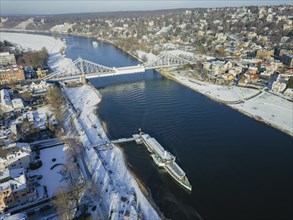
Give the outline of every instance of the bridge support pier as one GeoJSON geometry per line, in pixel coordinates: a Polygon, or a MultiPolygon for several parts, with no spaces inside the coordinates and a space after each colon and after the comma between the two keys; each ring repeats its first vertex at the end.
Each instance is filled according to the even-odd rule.
{"type": "Polygon", "coordinates": [[[83,60],[80,56],[79,58],[80,64],[80,68],[82,76],[80,77],[80,81],[81,83],[86,84],[86,80],[83,64],[83,60]]]}
{"type": "Polygon", "coordinates": [[[81,77],[80,78],[80,82],[84,84],[86,84],[87,80],[86,82],[86,78],[87,77],[83,76],[81,77]]]}

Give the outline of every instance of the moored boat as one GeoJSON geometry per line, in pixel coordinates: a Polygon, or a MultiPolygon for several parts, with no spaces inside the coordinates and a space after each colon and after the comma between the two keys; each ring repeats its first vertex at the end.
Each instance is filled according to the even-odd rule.
{"type": "Polygon", "coordinates": [[[175,156],[170,153],[170,152],[166,150],[153,138],[152,138],[147,134],[145,134],[141,132],[140,134],[140,138],[139,138],[146,147],[151,154],[151,156],[155,163],[158,167],[163,167],[178,183],[186,189],[190,191],[192,190],[192,187],[185,173],[175,161],[175,156]]]}
{"type": "Polygon", "coordinates": [[[93,46],[94,47],[98,47],[99,46],[98,42],[94,41],[92,42],[93,46]]]}

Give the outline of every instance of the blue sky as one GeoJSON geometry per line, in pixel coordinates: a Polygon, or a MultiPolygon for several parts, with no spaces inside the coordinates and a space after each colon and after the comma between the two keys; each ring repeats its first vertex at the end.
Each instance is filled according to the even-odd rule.
{"type": "Polygon", "coordinates": [[[88,1],[74,0],[70,0],[65,1],[61,0],[36,0],[32,1],[22,0],[0,0],[1,7],[0,8],[0,15],[19,14],[56,14],[67,13],[90,12],[115,11],[140,10],[155,10],[159,9],[182,8],[214,7],[235,6],[262,5],[276,5],[283,4],[292,5],[292,0],[245,0],[247,1],[239,0],[191,0],[163,1],[151,0],[147,1],[141,0],[126,0],[114,1],[110,0],[106,1],[94,0],[88,1]]]}

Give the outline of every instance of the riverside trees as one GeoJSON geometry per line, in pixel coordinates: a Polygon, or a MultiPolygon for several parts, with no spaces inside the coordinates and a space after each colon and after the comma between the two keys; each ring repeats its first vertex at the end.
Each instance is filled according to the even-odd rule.
{"type": "Polygon", "coordinates": [[[52,112],[55,114],[58,121],[62,121],[62,106],[64,106],[65,102],[65,100],[59,87],[55,85],[52,87],[50,87],[47,93],[47,98],[48,102],[51,107],[52,112]]]}
{"type": "Polygon", "coordinates": [[[47,62],[49,57],[47,49],[44,47],[39,51],[27,52],[20,54],[22,55],[17,56],[17,63],[20,65],[29,66],[35,69],[39,68],[44,69],[48,68],[47,62]]]}

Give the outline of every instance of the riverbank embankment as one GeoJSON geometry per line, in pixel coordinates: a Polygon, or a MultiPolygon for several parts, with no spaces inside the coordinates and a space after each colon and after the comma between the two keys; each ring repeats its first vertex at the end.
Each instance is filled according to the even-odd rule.
{"type": "Polygon", "coordinates": [[[80,140],[84,147],[85,162],[96,186],[102,197],[103,206],[106,207],[107,211],[119,216],[119,212],[115,214],[113,210],[123,210],[123,213],[128,212],[135,216],[140,216],[141,215],[146,219],[160,219],[160,217],[141,190],[139,184],[131,174],[127,168],[122,151],[116,146],[111,144],[105,132],[101,123],[95,115],[95,110],[101,99],[101,97],[96,89],[88,85],[82,85],[84,86],[72,88],[64,88],[65,94],[78,112],[79,114],[71,119],[67,119],[66,121],[74,120],[74,123],[80,140]]]}

